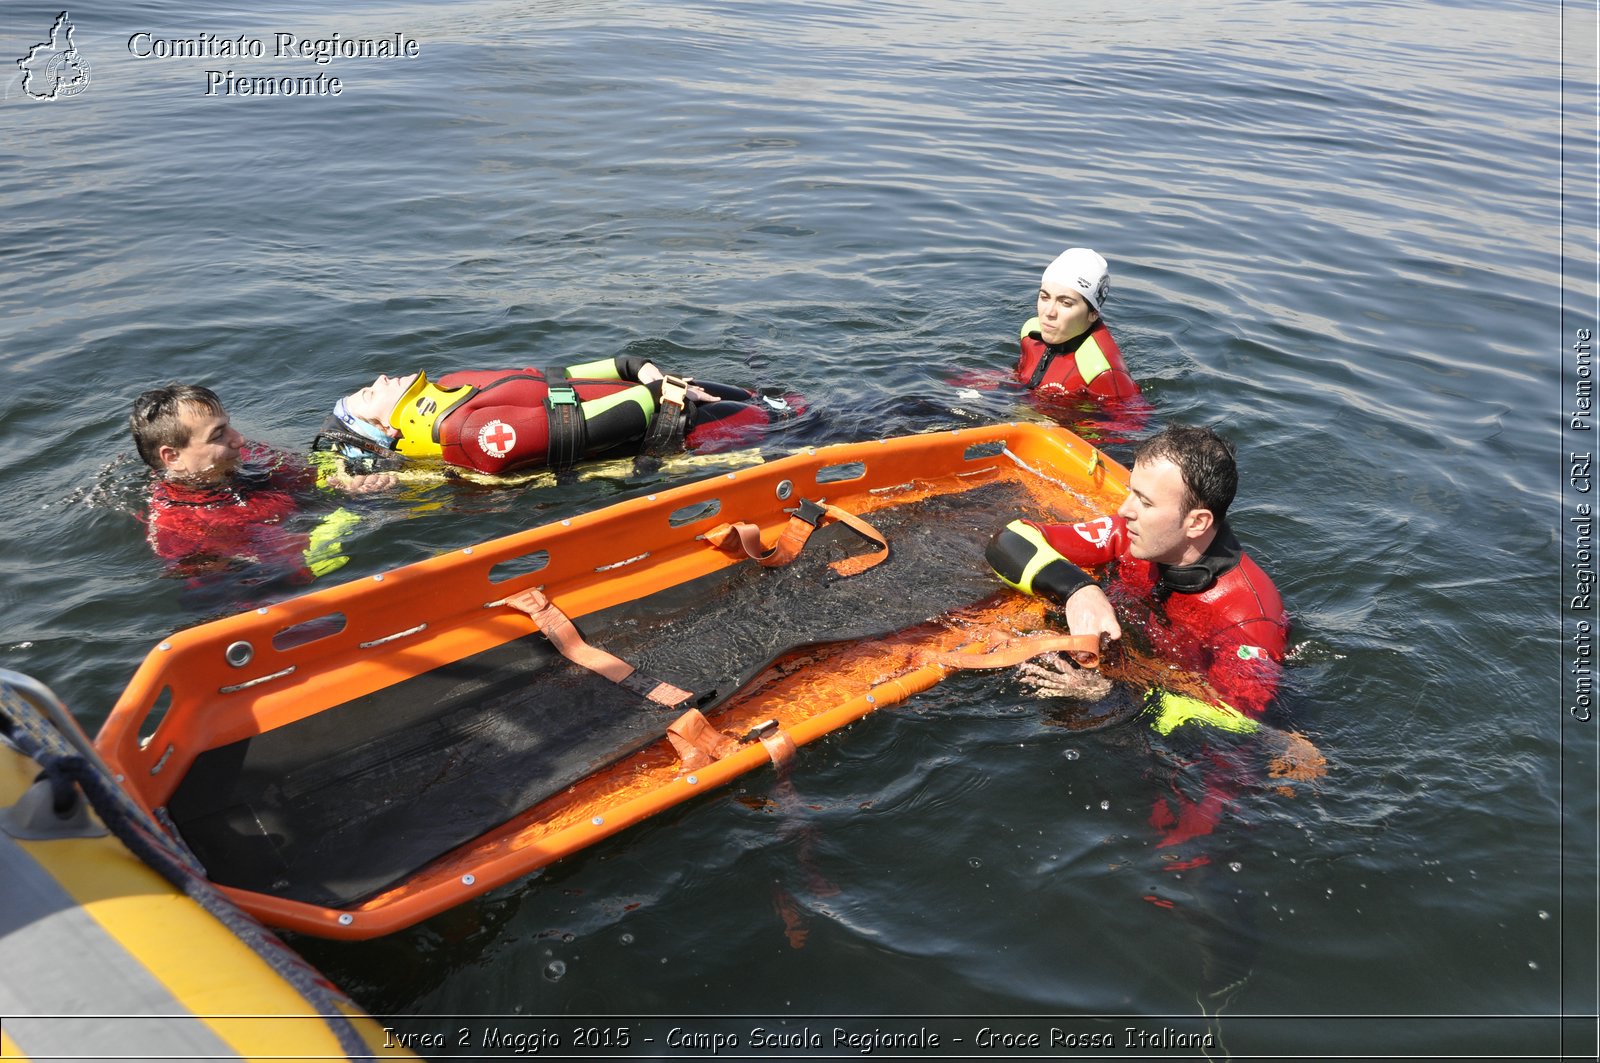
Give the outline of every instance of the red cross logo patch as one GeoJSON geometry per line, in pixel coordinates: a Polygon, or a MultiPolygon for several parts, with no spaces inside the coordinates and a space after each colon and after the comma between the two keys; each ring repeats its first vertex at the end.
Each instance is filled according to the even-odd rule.
{"type": "Polygon", "coordinates": [[[1104,547],[1110,536],[1114,526],[1112,518],[1108,516],[1103,516],[1093,520],[1076,524],[1072,526],[1079,536],[1097,548],[1104,547]]]}
{"type": "Polygon", "coordinates": [[[516,433],[512,426],[500,420],[493,420],[481,427],[477,435],[477,443],[485,453],[496,458],[504,457],[516,445],[516,433]]]}

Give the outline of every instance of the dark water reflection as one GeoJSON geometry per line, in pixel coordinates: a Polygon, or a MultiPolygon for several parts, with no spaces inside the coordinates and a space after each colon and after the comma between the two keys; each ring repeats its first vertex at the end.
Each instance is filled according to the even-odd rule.
{"type": "MultiPolygon", "coordinates": [[[[466,1013],[1186,1015],[1215,969],[1251,968],[1230,1006],[1240,1015],[1544,1016],[1562,1009],[1561,831],[1592,868],[1593,799],[1563,794],[1558,682],[1559,330],[1552,310],[1592,304],[1592,240],[1558,225],[1557,10],[1541,3],[1215,3],[1052,12],[1023,4],[615,3],[275,5],[229,16],[168,4],[74,7],[78,45],[95,69],[85,95],[44,106],[8,93],[0,318],[6,358],[2,663],[46,679],[94,725],[155,640],[197,617],[148,556],[132,514],[141,486],[121,424],[128,401],[151,382],[184,377],[216,387],[252,436],[302,447],[336,395],[380,372],[579,360],[649,350],[702,377],[790,385],[811,398],[807,443],[1039,415],[1010,390],[964,390],[963,375],[1008,364],[1041,266],[1064,245],[1092,243],[1113,261],[1112,325],[1158,419],[1214,423],[1240,444],[1244,486],[1233,520],[1291,605],[1295,650],[1282,712],[1329,757],[1329,775],[1312,791],[1240,790],[1203,874],[1171,870],[1151,821],[1165,756],[1142,731],[1073,732],[1007,681],[966,676],[807,749],[789,781],[765,775],[634,830],[500,895],[383,943],[305,948],[368,1006],[389,1016],[466,1013]],[[417,61],[333,63],[350,88],[340,99],[204,99],[204,60],[132,60],[124,41],[141,28],[166,33],[410,34],[424,44],[417,61]]],[[[355,577],[622,497],[629,484],[538,492],[445,488],[374,505],[345,574],[355,577]]],[[[1529,1029],[1514,1020],[1384,1026],[1308,1018],[1284,1025],[1237,1019],[1233,1052],[1527,1050],[1529,1029]]]]}

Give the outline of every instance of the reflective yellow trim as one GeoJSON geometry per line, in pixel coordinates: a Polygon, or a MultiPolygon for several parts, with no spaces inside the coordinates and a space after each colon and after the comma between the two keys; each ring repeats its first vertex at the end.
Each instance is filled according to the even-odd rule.
{"type": "Polygon", "coordinates": [[[320,488],[328,488],[335,485],[331,481],[343,478],[342,462],[339,455],[329,451],[319,450],[311,453],[309,461],[316,471],[316,486],[320,488]]]}
{"type": "Polygon", "coordinates": [[[585,363],[566,367],[565,371],[568,377],[574,379],[597,379],[612,380],[621,379],[613,358],[607,358],[589,363],[585,363]]]}
{"type": "Polygon", "coordinates": [[[350,559],[343,553],[342,536],[359,523],[359,517],[342,507],[322,520],[311,533],[307,549],[303,553],[304,561],[315,576],[324,576],[344,566],[350,559]]]}
{"type": "Polygon", "coordinates": [[[1035,316],[1030,318],[1022,327],[1019,339],[1027,338],[1032,333],[1040,330],[1039,319],[1035,316]]]}
{"type": "Polygon", "coordinates": [[[655,412],[655,401],[648,388],[641,384],[610,394],[585,401],[580,405],[585,419],[592,418],[627,402],[634,402],[639,406],[647,425],[655,412]]]}
{"type": "Polygon", "coordinates": [[[1161,735],[1167,735],[1183,724],[1195,722],[1233,733],[1248,734],[1258,731],[1260,724],[1225,702],[1208,703],[1190,696],[1155,690],[1157,698],[1157,713],[1152,725],[1161,735]]]}
{"type": "Polygon", "coordinates": [[[1075,354],[1078,372],[1085,384],[1090,383],[1097,377],[1111,368],[1109,361],[1092,335],[1084,341],[1075,354]]]}
{"type": "Polygon", "coordinates": [[[1030,595],[1036,594],[1031,582],[1043,568],[1057,560],[1066,560],[1046,540],[1038,528],[1020,519],[1009,524],[1006,530],[1021,537],[1036,548],[1023,569],[1017,581],[1013,582],[1000,573],[996,572],[1003,582],[1015,589],[1030,595]]]}

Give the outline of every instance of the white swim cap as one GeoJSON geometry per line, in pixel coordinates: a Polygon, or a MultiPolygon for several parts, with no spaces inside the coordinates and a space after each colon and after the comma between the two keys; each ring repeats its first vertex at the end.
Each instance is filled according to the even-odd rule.
{"type": "Polygon", "coordinates": [[[1059,255],[1044,271],[1041,281],[1043,287],[1063,285],[1069,286],[1083,296],[1094,310],[1099,311],[1109,294],[1108,263],[1099,253],[1087,248],[1070,248],[1059,255]]]}

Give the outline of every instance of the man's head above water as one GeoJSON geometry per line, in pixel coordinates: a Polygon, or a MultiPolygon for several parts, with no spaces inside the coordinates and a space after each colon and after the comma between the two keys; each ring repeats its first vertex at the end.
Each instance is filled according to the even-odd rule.
{"type": "Polygon", "coordinates": [[[231,426],[229,416],[215,393],[207,387],[176,383],[146,391],[135,400],[129,418],[129,427],[139,454],[149,467],[167,477],[195,483],[221,482],[237,468],[245,438],[231,426]]]}

